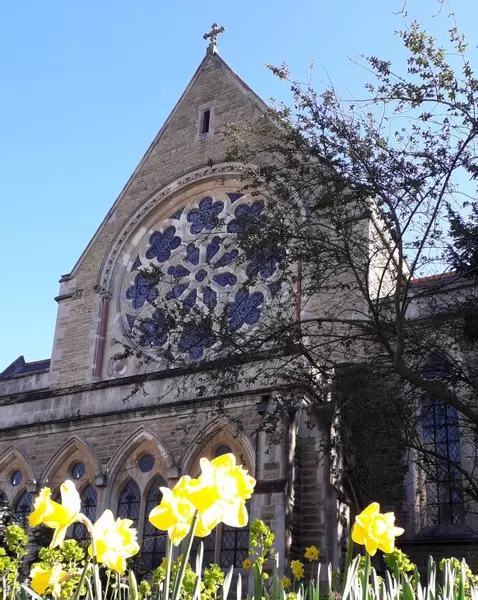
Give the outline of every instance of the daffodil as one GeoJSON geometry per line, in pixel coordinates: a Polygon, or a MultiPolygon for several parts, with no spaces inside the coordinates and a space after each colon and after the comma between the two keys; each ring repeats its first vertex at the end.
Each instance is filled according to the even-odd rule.
{"type": "Polygon", "coordinates": [[[283,578],[282,576],[281,582],[284,589],[286,589],[290,588],[291,584],[291,580],[286,576],[284,576],[283,578]]]}
{"type": "Polygon", "coordinates": [[[245,559],[243,563],[243,567],[244,569],[248,569],[252,568],[253,564],[251,560],[249,559],[245,559]]]}
{"type": "Polygon", "coordinates": [[[61,486],[61,504],[51,500],[51,490],[48,488],[43,488],[40,492],[34,503],[34,510],[29,516],[29,523],[32,528],[42,523],[51,528],[55,529],[52,541],[50,545],[52,548],[60,545],[63,543],[68,527],[77,521],[81,508],[81,500],[79,495],[73,482],[67,479],[61,486]]]}
{"type": "MultiPolygon", "coordinates": [[[[129,519],[114,519],[113,513],[109,510],[105,510],[103,514],[93,526],[93,538],[95,542],[96,555],[97,561],[110,569],[119,573],[123,573],[126,569],[126,559],[136,554],[139,550],[139,546],[137,542],[137,530],[131,527],[133,522],[129,519]]],[[[88,549],[90,556],[94,553],[91,544],[88,549]]]]}
{"type": "Polygon", "coordinates": [[[404,533],[404,529],[395,526],[395,516],[393,512],[381,514],[379,503],[374,502],[367,507],[363,512],[356,517],[352,532],[352,540],[358,544],[365,545],[366,550],[372,557],[378,549],[385,553],[391,553],[394,549],[395,537],[404,533]]]}
{"type": "Polygon", "coordinates": [[[298,581],[304,577],[304,566],[302,562],[298,560],[293,560],[291,563],[291,569],[294,576],[298,581]]]}
{"type": "Polygon", "coordinates": [[[168,531],[168,535],[174,545],[178,545],[186,536],[190,529],[193,518],[196,514],[196,523],[195,536],[204,537],[210,534],[213,528],[221,522],[234,527],[243,527],[248,523],[248,517],[245,503],[251,496],[256,482],[241,466],[237,466],[235,458],[232,454],[227,454],[210,461],[202,457],[200,462],[202,474],[196,479],[186,476],[181,477],[172,490],[165,487],[160,488],[163,495],[161,503],[150,512],[149,519],[152,524],[159,529],[168,531]]]}
{"type": "Polygon", "coordinates": [[[60,582],[66,573],[62,570],[61,565],[58,564],[49,569],[45,569],[38,565],[33,567],[30,572],[31,584],[32,589],[38,594],[43,595],[49,587],[50,587],[53,597],[58,598],[61,592],[60,582]]]}
{"type": "Polygon", "coordinates": [[[236,460],[232,452],[209,461],[206,457],[200,460],[201,474],[197,481],[195,489],[191,488],[190,499],[201,514],[207,514],[207,511],[212,511],[215,517],[229,526],[236,527],[244,527],[249,522],[245,502],[251,497],[256,482],[241,465],[236,465],[236,460]]]}
{"type": "Polygon", "coordinates": [[[309,547],[306,547],[306,551],[303,556],[311,562],[319,559],[319,551],[316,546],[313,545],[309,547]]]}
{"type": "MultiPolygon", "coordinates": [[[[178,482],[172,490],[166,487],[161,487],[162,497],[161,503],[150,512],[149,520],[156,528],[168,531],[168,536],[176,547],[186,536],[190,530],[193,518],[196,512],[196,508],[190,499],[190,495],[191,489],[197,490],[197,480],[193,480],[188,476],[182,476],[178,482]]],[[[199,537],[204,537],[210,534],[212,530],[220,521],[213,511],[208,511],[198,516],[195,535],[199,537]]]]}

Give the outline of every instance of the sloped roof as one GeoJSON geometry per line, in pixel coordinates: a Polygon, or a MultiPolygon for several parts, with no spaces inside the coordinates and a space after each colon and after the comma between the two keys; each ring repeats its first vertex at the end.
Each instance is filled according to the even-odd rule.
{"type": "Polygon", "coordinates": [[[3,379],[11,378],[16,376],[30,374],[34,374],[48,371],[50,367],[50,359],[46,359],[37,361],[26,362],[22,354],[7,367],[4,371],[0,373],[0,378],[3,379]]]}

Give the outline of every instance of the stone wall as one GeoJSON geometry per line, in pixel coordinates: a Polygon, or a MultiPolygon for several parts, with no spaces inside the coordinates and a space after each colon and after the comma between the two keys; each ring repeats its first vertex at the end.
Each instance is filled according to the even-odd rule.
{"type": "Polygon", "coordinates": [[[198,167],[224,160],[228,144],[220,129],[229,122],[244,122],[262,114],[265,105],[231,70],[217,55],[210,54],[205,59],[168,120],[154,141],[130,179],[94,237],[70,275],[62,278],[59,296],[59,304],[50,375],[50,385],[58,387],[89,382],[93,377],[93,363],[98,331],[98,315],[101,287],[99,279],[103,263],[113,242],[123,225],[138,206],[169,182],[198,167]],[[213,113],[213,128],[207,136],[199,136],[200,107],[210,106],[213,113]]]}

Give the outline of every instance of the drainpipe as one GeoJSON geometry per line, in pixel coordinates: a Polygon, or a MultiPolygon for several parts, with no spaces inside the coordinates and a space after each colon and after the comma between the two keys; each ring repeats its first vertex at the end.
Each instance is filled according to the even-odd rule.
{"type": "Polygon", "coordinates": [[[102,373],[104,354],[106,339],[107,322],[108,318],[110,293],[102,292],[99,311],[98,339],[94,364],[93,376],[100,378],[102,373]]]}
{"type": "Polygon", "coordinates": [[[298,407],[294,406],[289,409],[288,414],[289,421],[288,426],[287,455],[287,474],[286,501],[285,530],[286,534],[285,547],[285,555],[289,557],[292,543],[292,532],[293,510],[292,502],[294,493],[294,487],[296,474],[294,461],[297,442],[297,434],[299,414],[298,407]]]}
{"type": "MultiPolygon", "coordinates": [[[[261,460],[261,450],[263,449],[265,440],[265,433],[262,429],[256,434],[255,453],[255,477],[256,481],[262,481],[264,476],[263,469],[263,464],[261,460]]],[[[267,411],[268,405],[271,397],[270,394],[262,395],[260,401],[256,403],[256,410],[262,419],[265,415],[267,411]]]]}

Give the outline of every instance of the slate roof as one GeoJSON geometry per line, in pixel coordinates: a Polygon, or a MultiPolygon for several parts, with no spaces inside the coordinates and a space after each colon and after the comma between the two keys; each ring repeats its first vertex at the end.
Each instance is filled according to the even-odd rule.
{"type": "Polygon", "coordinates": [[[7,367],[4,371],[0,373],[0,379],[8,379],[19,375],[34,374],[48,371],[50,367],[50,359],[39,360],[39,361],[26,362],[23,356],[19,356],[16,360],[7,367]]]}

